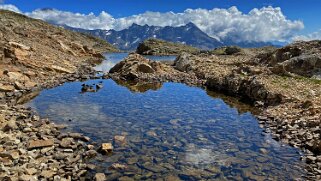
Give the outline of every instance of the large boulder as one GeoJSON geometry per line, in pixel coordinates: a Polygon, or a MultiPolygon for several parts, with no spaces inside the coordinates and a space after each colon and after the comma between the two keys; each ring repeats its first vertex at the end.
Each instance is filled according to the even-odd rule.
{"type": "Polygon", "coordinates": [[[149,75],[158,74],[164,71],[164,65],[159,62],[149,60],[140,55],[136,54],[130,54],[126,59],[120,62],[110,69],[109,73],[112,74],[117,74],[122,78],[128,80],[134,80],[139,78],[139,75],[143,75],[145,74],[149,75]]]}
{"type": "Polygon", "coordinates": [[[187,53],[183,53],[179,55],[176,59],[174,63],[174,65],[176,69],[184,72],[188,72],[189,71],[192,64],[194,64],[194,62],[192,58],[191,60],[191,55],[187,53]]]}
{"type": "Polygon", "coordinates": [[[299,56],[291,58],[290,59],[280,63],[277,63],[271,70],[275,73],[284,73],[288,72],[293,73],[304,76],[309,76],[309,77],[314,75],[321,71],[321,54],[304,54],[299,56]]]}
{"type": "Polygon", "coordinates": [[[287,74],[285,75],[293,74],[297,74],[303,76],[312,77],[312,76],[320,74],[321,70],[321,41],[315,40],[316,41],[302,42],[296,42],[285,47],[276,50],[267,54],[262,54],[258,56],[256,60],[260,63],[264,64],[270,67],[271,71],[277,74],[287,74]]]}

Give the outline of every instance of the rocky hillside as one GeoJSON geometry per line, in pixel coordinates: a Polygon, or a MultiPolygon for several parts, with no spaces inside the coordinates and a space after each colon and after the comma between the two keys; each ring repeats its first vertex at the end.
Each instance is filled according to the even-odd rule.
{"type": "Polygon", "coordinates": [[[198,53],[200,50],[196,48],[186,45],[178,43],[167,42],[167,41],[156,39],[149,39],[139,44],[136,50],[136,53],[143,55],[177,55],[183,52],[187,52],[193,54],[198,53]]]}
{"type": "Polygon", "coordinates": [[[273,72],[281,75],[285,75],[294,76],[293,74],[310,77],[317,79],[321,79],[321,41],[317,41],[303,42],[297,42],[274,51],[266,54],[262,54],[257,57],[258,63],[262,63],[270,67],[273,72]]]}
{"type": "Polygon", "coordinates": [[[80,68],[88,63],[88,60],[96,61],[103,57],[100,53],[108,51],[117,51],[117,49],[104,41],[87,35],[77,33],[56,27],[40,20],[31,19],[23,15],[8,11],[0,10],[0,98],[8,97],[18,95],[25,90],[30,90],[43,84],[55,81],[57,77],[63,76],[63,74],[70,74],[77,73],[80,68]]]}

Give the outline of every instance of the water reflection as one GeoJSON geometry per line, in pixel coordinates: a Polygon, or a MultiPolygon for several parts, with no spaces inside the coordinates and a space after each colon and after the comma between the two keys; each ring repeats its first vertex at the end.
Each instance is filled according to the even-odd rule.
{"type": "Polygon", "coordinates": [[[104,53],[105,59],[101,64],[100,64],[95,67],[95,69],[96,71],[107,72],[119,62],[124,59],[128,56],[128,53],[106,53],[105,55],[104,53]]]}
{"type": "Polygon", "coordinates": [[[174,61],[176,58],[176,56],[163,56],[149,55],[144,55],[144,57],[155,61],[166,61],[164,62],[174,61]]]}
{"type": "MultiPolygon", "coordinates": [[[[235,180],[284,180],[300,178],[304,173],[304,163],[300,161],[300,155],[297,149],[286,146],[282,146],[277,142],[273,142],[268,134],[263,134],[255,118],[247,111],[240,112],[236,109],[226,104],[214,94],[215,99],[208,96],[213,94],[198,88],[172,83],[166,83],[162,85],[150,86],[143,86],[120,83],[123,87],[111,80],[103,80],[104,87],[98,92],[85,94],[80,94],[81,82],[68,83],[54,89],[43,91],[30,105],[37,109],[42,116],[47,117],[59,123],[69,124],[69,130],[75,130],[81,132],[90,137],[97,143],[108,142],[113,142],[115,147],[112,155],[106,156],[101,155],[92,161],[97,167],[98,171],[106,173],[108,179],[124,179],[129,176],[135,180],[166,178],[188,180],[212,179],[235,180]],[[126,144],[117,144],[113,141],[114,135],[126,135],[126,144]],[[120,170],[107,169],[114,163],[120,163],[126,165],[126,169],[120,170]],[[137,94],[136,90],[144,93],[137,94]]],[[[101,80],[92,80],[84,83],[89,84],[97,83],[101,80]]],[[[233,107],[239,108],[234,101],[230,101],[233,107]]]]}
{"type": "Polygon", "coordinates": [[[143,93],[148,91],[151,90],[155,91],[161,88],[162,87],[162,83],[156,82],[149,83],[139,82],[131,81],[115,80],[115,81],[118,85],[123,86],[130,90],[132,92],[143,93]]]}
{"type": "MultiPolygon", "coordinates": [[[[221,99],[232,108],[234,108],[241,114],[248,112],[250,112],[257,115],[260,111],[256,108],[249,105],[250,104],[245,104],[246,100],[242,100],[242,101],[238,98],[233,97],[224,95],[224,94],[212,91],[206,90],[206,94],[215,99],[221,99]]],[[[249,100],[248,102],[250,102],[249,100]]]]}

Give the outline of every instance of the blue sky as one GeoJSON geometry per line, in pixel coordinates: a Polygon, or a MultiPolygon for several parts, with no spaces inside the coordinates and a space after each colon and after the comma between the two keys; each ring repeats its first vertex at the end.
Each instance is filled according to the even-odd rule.
{"type": "Polygon", "coordinates": [[[194,9],[201,8],[210,10],[214,8],[218,8],[227,9],[235,5],[239,11],[246,14],[254,8],[260,8],[269,6],[276,7],[280,7],[284,16],[289,20],[294,21],[298,20],[304,22],[304,28],[300,29],[300,34],[307,34],[321,30],[321,0],[121,0],[117,1],[115,0],[111,1],[93,0],[17,0],[5,0],[3,4],[11,4],[16,6],[23,12],[30,12],[40,8],[54,8],[61,11],[66,11],[70,12],[87,14],[91,12],[98,16],[103,10],[115,18],[126,17],[143,13],[147,11],[160,12],[167,12],[171,11],[176,13],[180,13],[189,8],[194,9]]]}

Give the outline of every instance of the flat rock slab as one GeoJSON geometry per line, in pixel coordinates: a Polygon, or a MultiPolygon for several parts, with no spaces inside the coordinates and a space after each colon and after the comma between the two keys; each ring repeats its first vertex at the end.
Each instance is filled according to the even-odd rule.
{"type": "Polygon", "coordinates": [[[6,85],[0,84],[0,92],[11,92],[15,90],[15,87],[11,85],[6,85]]]}
{"type": "Polygon", "coordinates": [[[28,146],[27,146],[29,150],[32,149],[47,147],[55,145],[54,144],[54,140],[52,139],[48,139],[50,140],[37,140],[29,141],[28,146]]]}

